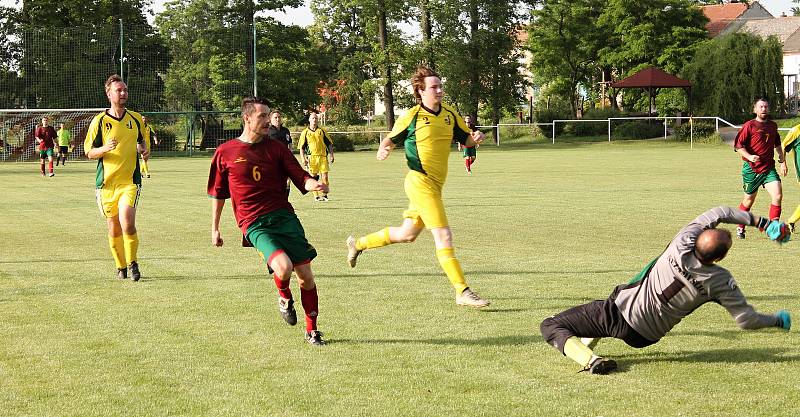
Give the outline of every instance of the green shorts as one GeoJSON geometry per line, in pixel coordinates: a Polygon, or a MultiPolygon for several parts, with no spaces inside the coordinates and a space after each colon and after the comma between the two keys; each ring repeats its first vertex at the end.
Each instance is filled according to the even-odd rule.
{"type": "Polygon", "coordinates": [[[464,147],[466,146],[462,147],[462,153],[463,157],[476,157],[476,147],[464,147]]]}
{"type": "Polygon", "coordinates": [[[747,162],[744,160],[742,170],[743,188],[744,192],[749,195],[757,193],[759,187],[763,187],[765,184],[777,181],[780,182],[780,178],[774,167],[766,172],[759,174],[755,173],[747,162]]]}
{"type": "Polygon", "coordinates": [[[54,155],[54,149],[52,148],[47,148],[47,149],[39,151],[40,157],[40,159],[47,159],[48,157],[52,158],[54,155]]]}
{"type": "Polygon", "coordinates": [[[303,227],[295,214],[287,209],[281,209],[261,216],[247,227],[246,237],[259,252],[270,270],[269,265],[271,258],[282,252],[286,253],[294,265],[298,265],[310,262],[317,254],[315,248],[306,240],[303,227]]]}

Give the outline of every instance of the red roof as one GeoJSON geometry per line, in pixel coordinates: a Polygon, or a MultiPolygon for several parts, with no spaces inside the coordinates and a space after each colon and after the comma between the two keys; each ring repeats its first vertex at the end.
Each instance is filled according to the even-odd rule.
{"type": "Polygon", "coordinates": [[[673,75],[669,74],[658,68],[654,67],[647,67],[624,79],[611,84],[611,88],[646,88],[651,87],[658,88],[681,87],[691,87],[691,82],[681,79],[673,75]]]}
{"type": "Polygon", "coordinates": [[[748,5],[744,3],[730,3],[724,4],[703,6],[702,11],[709,21],[706,25],[710,37],[715,37],[733,21],[743,14],[748,9],[748,5]]]}

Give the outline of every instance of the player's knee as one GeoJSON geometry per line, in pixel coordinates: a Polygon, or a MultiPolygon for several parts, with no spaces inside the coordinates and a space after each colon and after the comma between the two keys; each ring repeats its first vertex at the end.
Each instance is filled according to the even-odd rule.
{"type": "Polygon", "coordinates": [[[410,243],[415,241],[418,235],[418,233],[414,233],[413,231],[403,230],[398,237],[401,243],[410,243]]]}
{"type": "Polygon", "coordinates": [[[283,280],[290,279],[293,268],[291,261],[286,257],[274,258],[270,263],[270,267],[274,272],[277,275],[283,280]]]}
{"type": "Polygon", "coordinates": [[[565,334],[563,326],[562,328],[552,315],[541,322],[540,327],[540,332],[544,340],[550,345],[554,347],[563,353],[563,342],[571,335],[565,334]]]}

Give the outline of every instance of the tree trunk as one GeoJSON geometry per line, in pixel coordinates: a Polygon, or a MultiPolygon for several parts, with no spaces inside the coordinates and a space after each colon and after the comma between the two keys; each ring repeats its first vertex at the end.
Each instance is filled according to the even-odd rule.
{"type": "Polygon", "coordinates": [[[387,19],[385,4],[384,0],[377,1],[378,13],[378,28],[380,45],[383,61],[382,65],[383,69],[384,83],[383,92],[387,129],[392,130],[395,121],[393,92],[392,89],[392,71],[388,48],[387,19]]]}
{"type": "Polygon", "coordinates": [[[469,7],[470,31],[469,50],[470,60],[468,64],[469,77],[470,81],[469,96],[469,101],[467,104],[472,119],[477,121],[477,114],[479,102],[479,80],[480,71],[479,64],[479,52],[477,39],[479,24],[479,12],[477,0],[469,0],[469,7]]]}
{"type": "Polygon", "coordinates": [[[419,0],[420,14],[420,27],[422,36],[423,56],[423,60],[431,69],[435,69],[434,57],[431,48],[432,29],[431,16],[429,8],[429,0],[419,0]]]}

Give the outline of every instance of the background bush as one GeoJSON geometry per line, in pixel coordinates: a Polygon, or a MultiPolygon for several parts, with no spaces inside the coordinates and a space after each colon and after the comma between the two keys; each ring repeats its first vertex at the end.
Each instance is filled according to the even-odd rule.
{"type": "MultiPolygon", "coordinates": [[[[701,140],[716,135],[716,128],[715,123],[704,121],[694,121],[692,129],[693,129],[694,140],[701,140]]],[[[691,133],[690,129],[690,125],[687,121],[678,126],[673,130],[676,140],[689,142],[691,133]]]]}
{"type": "Polygon", "coordinates": [[[663,137],[664,132],[664,128],[662,124],[653,124],[641,121],[631,121],[618,124],[612,124],[612,137],[619,139],[646,139],[658,137],[663,137]]]}

